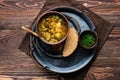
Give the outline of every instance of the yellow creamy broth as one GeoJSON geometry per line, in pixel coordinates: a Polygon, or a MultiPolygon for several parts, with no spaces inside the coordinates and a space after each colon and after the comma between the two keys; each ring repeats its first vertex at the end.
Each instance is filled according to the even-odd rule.
{"type": "Polygon", "coordinates": [[[58,16],[56,15],[51,15],[53,16],[49,16],[42,19],[39,24],[39,30],[41,37],[45,40],[49,42],[53,42],[51,43],[57,42],[64,38],[66,36],[67,32],[67,26],[65,20],[64,20],[58,16]]]}

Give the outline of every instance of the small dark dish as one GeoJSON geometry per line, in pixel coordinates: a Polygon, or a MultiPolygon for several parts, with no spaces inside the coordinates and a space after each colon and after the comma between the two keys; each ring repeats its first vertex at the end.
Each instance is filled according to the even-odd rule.
{"type": "Polygon", "coordinates": [[[68,21],[64,15],[58,12],[54,11],[50,11],[46,12],[39,16],[37,20],[36,27],[36,31],[39,36],[40,39],[45,43],[51,45],[55,45],[59,44],[65,40],[69,32],[70,26],[68,22],[68,21]]]}
{"type": "Polygon", "coordinates": [[[98,37],[96,32],[91,30],[86,30],[82,32],[79,37],[79,42],[82,47],[86,49],[90,49],[95,47],[96,46],[98,41],[98,37]]]}

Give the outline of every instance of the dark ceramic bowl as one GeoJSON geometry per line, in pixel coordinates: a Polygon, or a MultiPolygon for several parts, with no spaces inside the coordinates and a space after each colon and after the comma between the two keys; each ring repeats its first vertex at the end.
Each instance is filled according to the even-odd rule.
{"type": "Polygon", "coordinates": [[[45,12],[38,17],[36,24],[36,31],[39,36],[40,39],[45,43],[51,45],[56,45],[61,43],[65,40],[68,35],[70,28],[69,22],[68,21],[66,17],[62,14],[58,12],[54,11],[49,11],[45,12]],[[47,17],[52,16],[54,15],[55,15],[59,16],[63,21],[64,19],[64,21],[66,25],[65,27],[67,27],[67,33],[62,39],[57,42],[49,42],[41,37],[40,31],[38,30],[39,28],[40,21],[47,17]]]}
{"type": "Polygon", "coordinates": [[[79,36],[79,42],[82,47],[86,49],[91,49],[95,47],[97,45],[98,41],[98,36],[96,32],[91,30],[86,30],[82,32],[79,36]]]}

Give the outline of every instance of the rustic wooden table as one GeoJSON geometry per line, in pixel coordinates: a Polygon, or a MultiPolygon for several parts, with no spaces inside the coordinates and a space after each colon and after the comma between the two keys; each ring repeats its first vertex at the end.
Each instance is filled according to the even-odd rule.
{"type": "MultiPolygon", "coordinates": [[[[57,74],[47,70],[42,67],[39,68],[31,58],[23,52],[18,49],[18,47],[20,44],[21,43],[22,39],[26,32],[22,30],[21,30],[20,26],[25,25],[31,25],[31,24],[42,7],[44,5],[45,1],[37,0],[0,0],[0,80],[58,80],[58,76],[57,74]]],[[[75,0],[79,3],[87,7],[98,15],[100,16],[111,23],[116,25],[109,36],[108,40],[106,42],[100,52],[97,58],[93,64],[90,68],[85,77],[84,76],[84,80],[91,80],[90,77],[94,77],[94,80],[120,80],[120,0],[75,0]]],[[[80,75],[81,77],[83,76],[81,75],[80,75]]],[[[83,78],[81,79],[82,80],[83,80],[83,78]]]]}

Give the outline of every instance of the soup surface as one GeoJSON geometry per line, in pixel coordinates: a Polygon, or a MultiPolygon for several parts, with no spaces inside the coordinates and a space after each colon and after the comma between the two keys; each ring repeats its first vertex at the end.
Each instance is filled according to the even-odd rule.
{"type": "Polygon", "coordinates": [[[57,42],[64,38],[66,36],[67,32],[67,25],[64,19],[63,19],[57,15],[51,15],[46,17],[45,17],[40,21],[39,26],[39,31],[42,38],[48,42],[53,42],[51,43],[57,42]]]}

